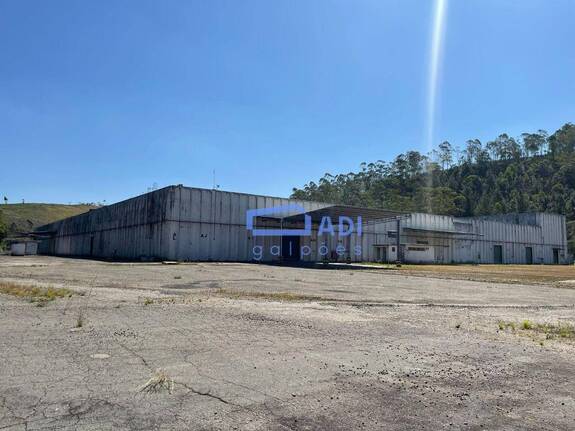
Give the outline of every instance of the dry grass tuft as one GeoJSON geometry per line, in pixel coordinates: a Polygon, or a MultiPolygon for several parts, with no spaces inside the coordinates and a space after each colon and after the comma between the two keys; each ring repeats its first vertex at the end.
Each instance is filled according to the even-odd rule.
{"type": "Polygon", "coordinates": [[[562,338],[563,339],[575,339],[575,325],[568,323],[560,323],[556,324],[548,323],[535,323],[528,320],[523,320],[520,325],[513,322],[508,322],[500,321],[498,324],[500,330],[510,329],[514,332],[518,327],[523,331],[529,331],[530,333],[544,335],[546,339],[562,338]]]}
{"type": "Polygon", "coordinates": [[[521,325],[522,329],[525,330],[529,330],[534,328],[534,327],[533,323],[528,320],[524,320],[521,325]]]}
{"type": "Polygon", "coordinates": [[[77,317],[76,324],[76,328],[81,328],[83,327],[85,323],[84,316],[83,312],[80,312],[77,317]]]}
{"type": "Polygon", "coordinates": [[[536,325],[535,330],[544,334],[545,334],[547,339],[558,338],[562,338],[575,339],[575,328],[572,324],[564,323],[560,323],[556,325],[547,323],[536,325]]]}
{"type": "MultiPolygon", "coordinates": [[[[448,279],[471,280],[517,284],[550,284],[560,288],[575,288],[575,283],[571,283],[575,278],[573,271],[573,266],[569,265],[488,265],[461,264],[447,265],[426,265],[404,264],[396,269],[410,275],[448,279]]],[[[390,265],[378,264],[389,269],[390,265]]]]}
{"type": "Polygon", "coordinates": [[[498,324],[499,330],[503,330],[510,329],[513,331],[515,331],[516,327],[516,323],[515,322],[511,322],[499,321],[498,324]]]}
{"type": "Polygon", "coordinates": [[[287,292],[269,292],[247,291],[220,288],[216,292],[217,294],[234,299],[257,299],[281,301],[308,301],[323,300],[326,299],[319,296],[306,295],[287,292]]]}
{"type": "Polygon", "coordinates": [[[173,390],[174,382],[172,378],[162,369],[156,370],[148,381],[138,389],[139,392],[154,393],[159,393],[165,391],[171,394],[173,390]]]}
{"type": "Polygon", "coordinates": [[[6,282],[0,282],[0,293],[28,299],[33,302],[40,301],[51,301],[60,298],[71,297],[73,293],[71,290],[65,288],[45,287],[41,287],[30,285],[24,285],[6,282]]]}

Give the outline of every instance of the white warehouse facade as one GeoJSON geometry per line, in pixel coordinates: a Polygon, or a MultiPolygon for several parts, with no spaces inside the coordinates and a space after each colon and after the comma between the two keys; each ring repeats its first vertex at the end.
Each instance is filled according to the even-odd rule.
{"type": "Polygon", "coordinates": [[[457,217],[417,213],[403,213],[371,208],[364,208],[189,187],[171,186],[40,227],[33,235],[40,239],[39,253],[64,256],[78,256],[118,260],[241,261],[359,262],[364,261],[430,263],[469,263],[564,264],[568,262],[565,216],[545,213],[511,214],[480,217],[457,217]]]}

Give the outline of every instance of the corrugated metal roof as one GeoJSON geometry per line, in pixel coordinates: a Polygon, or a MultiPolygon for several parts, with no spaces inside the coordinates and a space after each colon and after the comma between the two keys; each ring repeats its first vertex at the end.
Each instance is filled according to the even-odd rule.
{"type": "Polygon", "coordinates": [[[455,230],[441,229],[425,228],[417,227],[403,227],[404,230],[418,231],[429,232],[440,233],[456,235],[467,235],[482,236],[484,235],[472,232],[457,231],[455,230]]]}
{"type": "Polygon", "coordinates": [[[312,218],[312,222],[321,222],[323,217],[328,216],[332,219],[336,219],[341,216],[345,216],[353,218],[361,217],[364,223],[379,221],[393,220],[399,218],[406,218],[410,216],[410,213],[379,209],[358,207],[342,205],[333,205],[322,208],[295,215],[284,218],[287,221],[297,221],[301,220],[304,214],[309,216],[312,218]]]}

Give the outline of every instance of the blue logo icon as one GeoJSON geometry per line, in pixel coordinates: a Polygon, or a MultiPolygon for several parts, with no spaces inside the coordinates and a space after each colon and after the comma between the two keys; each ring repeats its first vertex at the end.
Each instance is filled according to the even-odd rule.
{"type": "Polygon", "coordinates": [[[267,208],[253,209],[248,210],[246,214],[246,228],[251,231],[253,236],[311,236],[312,228],[312,219],[310,215],[305,214],[305,208],[297,204],[289,204],[285,205],[267,208]],[[304,229],[262,229],[254,228],[254,219],[259,216],[279,215],[282,214],[289,216],[304,214],[304,229]]]}

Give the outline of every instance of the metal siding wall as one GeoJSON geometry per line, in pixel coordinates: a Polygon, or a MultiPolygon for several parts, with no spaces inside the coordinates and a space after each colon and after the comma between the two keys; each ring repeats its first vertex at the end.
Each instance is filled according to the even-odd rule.
{"type": "Polygon", "coordinates": [[[161,226],[165,219],[167,210],[174,206],[174,188],[165,188],[134,198],[40,227],[37,230],[52,230],[57,231],[57,235],[51,239],[42,241],[40,247],[40,253],[74,256],[90,256],[90,246],[93,236],[93,257],[126,259],[145,258],[166,258],[165,253],[161,246],[164,233],[161,226]]]}
{"type": "MultiPolygon", "coordinates": [[[[44,226],[38,229],[59,231],[55,239],[40,242],[39,253],[86,256],[90,254],[90,237],[94,237],[93,257],[137,259],[143,257],[153,257],[162,259],[244,261],[252,260],[253,245],[264,245],[264,260],[278,260],[270,252],[270,246],[280,246],[281,240],[276,237],[252,237],[245,227],[246,210],[297,203],[309,211],[324,207],[328,204],[221,191],[172,186],[115,204],[44,226]]],[[[410,219],[402,220],[402,228],[413,228],[454,231],[468,224],[475,236],[429,233],[401,230],[401,244],[416,244],[418,240],[425,240],[433,247],[439,263],[466,262],[494,263],[493,245],[502,244],[504,263],[525,263],[525,246],[532,246],[534,263],[553,263],[553,248],[559,248],[566,254],[566,229],[564,216],[553,214],[513,214],[497,216],[464,218],[418,213],[413,213],[410,219]]],[[[386,233],[397,229],[394,222],[364,224],[364,234],[360,239],[354,234],[349,238],[341,238],[346,248],[346,256],[353,261],[375,261],[374,244],[395,244],[395,238],[390,238],[386,233]],[[357,244],[362,246],[362,256],[356,256],[353,249],[357,244]]],[[[306,261],[322,260],[317,250],[325,241],[331,253],[338,246],[338,237],[319,237],[314,229],[311,237],[302,237],[300,245],[311,247],[311,255],[301,257],[306,261]]]]}
{"type": "MultiPolygon", "coordinates": [[[[284,205],[291,203],[298,203],[308,210],[317,209],[328,205],[319,203],[295,201],[287,199],[213,190],[187,188],[181,187],[179,207],[181,207],[178,230],[179,245],[175,259],[184,260],[248,261],[252,259],[252,251],[254,246],[263,246],[263,260],[278,260],[278,256],[273,256],[270,251],[272,246],[280,247],[281,239],[277,237],[252,237],[245,227],[247,209],[263,208],[284,205]]],[[[303,260],[311,260],[316,258],[317,249],[312,238],[301,238],[301,245],[309,245],[312,250],[312,256],[305,256],[303,260]]]]}

